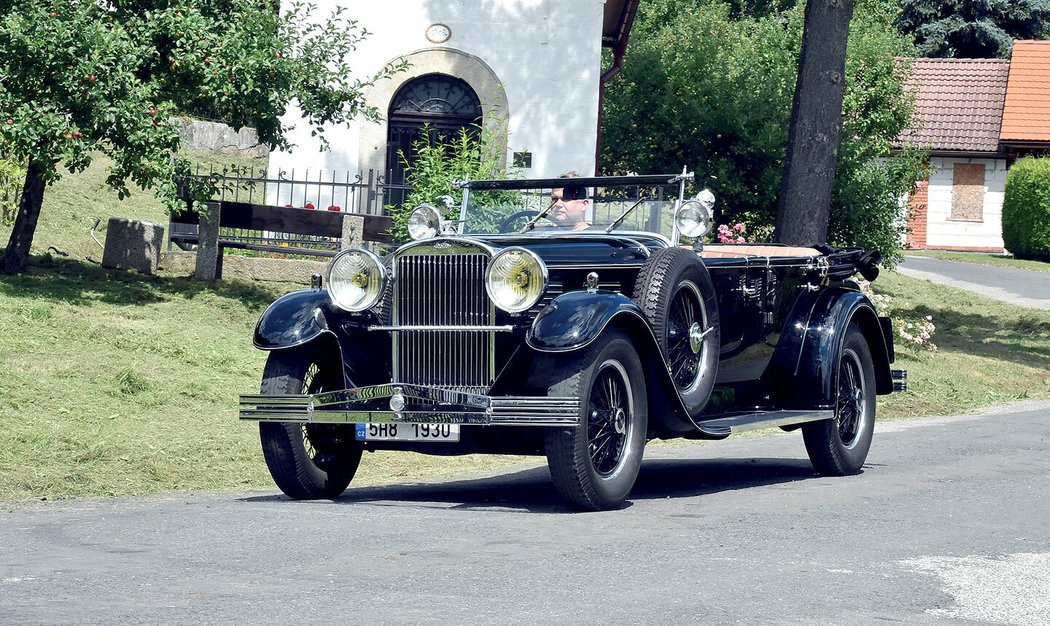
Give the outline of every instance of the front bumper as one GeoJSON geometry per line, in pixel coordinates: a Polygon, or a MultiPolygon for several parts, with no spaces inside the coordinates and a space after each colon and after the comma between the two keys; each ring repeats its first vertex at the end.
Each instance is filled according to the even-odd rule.
{"type": "Polygon", "coordinates": [[[244,420],[313,423],[409,423],[571,427],[579,424],[581,400],[573,397],[491,396],[412,384],[391,383],[379,385],[312,394],[278,395],[240,395],[239,417],[244,420]]]}

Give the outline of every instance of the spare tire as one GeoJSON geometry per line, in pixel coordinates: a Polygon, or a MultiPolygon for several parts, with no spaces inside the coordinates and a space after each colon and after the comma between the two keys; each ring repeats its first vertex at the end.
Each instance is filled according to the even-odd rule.
{"type": "Polygon", "coordinates": [[[694,251],[673,247],[656,251],[640,270],[634,288],[633,299],[641,308],[651,324],[675,386],[691,416],[697,416],[707,403],[715,383],[719,356],[720,340],[718,307],[712,280],[708,270],[694,251]]]}

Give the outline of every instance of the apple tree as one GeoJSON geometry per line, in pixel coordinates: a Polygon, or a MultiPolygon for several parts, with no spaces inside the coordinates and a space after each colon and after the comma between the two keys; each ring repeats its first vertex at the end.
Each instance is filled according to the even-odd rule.
{"type": "Polygon", "coordinates": [[[87,167],[97,150],[114,159],[107,181],[122,199],[129,183],[155,191],[172,211],[184,207],[177,188],[179,132],[169,119],[178,112],[205,108],[215,111],[236,128],[252,126],[270,148],[287,148],[289,125],[280,118],[293,101],[314,134],[323,137],[325,125],[344,123],[361,114],[375,118],[377,112],[364,105],[362,89],[394,67],[368,79],[353,78],[349,57],[366,32],[339,9],[328,19],[318,19],[309,5],[294,5],[281,14],[275,0],[107,0],[93,3],[80,0],[0,0],[0,153],[23,164],[26,172],[14,226],[0,266],[0,273],[19,273],[25,269],[45,190],[67,170],[75,172],[87,167]]]}

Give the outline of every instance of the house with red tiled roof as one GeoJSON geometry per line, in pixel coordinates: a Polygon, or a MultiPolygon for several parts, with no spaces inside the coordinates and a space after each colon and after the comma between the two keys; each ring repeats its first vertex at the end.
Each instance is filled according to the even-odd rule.
{"type": "Polygon", "coordinates": [[[916,98],[913,126],[898,138],[898,145],[926,148],[930,153],[930,174],[928,180],[919,182],[910,200],[908,245],[916,249],[930,248],[1002,251],[1001,218],[1003,197],[1008,161],[998,142],[1010,67],[1009,61],[997,59],[916,59],[906,86],[916,98]]]}
{"type": "Polygon", "coordinates": [[[986,251],[1002,251],[1002,207],[1007,168],[1021,155],[1050,152],[1050,41],[1015,41],[1011,59],[917,59],[906,86],[917,99],[913,125],[898,138],[898,146],[922,147],[930,151],[930,177],[918,184],[910,199],[907,243],[911,248],[986,251]]]}

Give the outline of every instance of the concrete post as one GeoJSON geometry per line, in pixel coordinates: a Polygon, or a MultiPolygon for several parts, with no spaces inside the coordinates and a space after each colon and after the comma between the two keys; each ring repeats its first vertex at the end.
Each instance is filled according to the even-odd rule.
{"type": "Polygon", "coordinates": [[[198,234],[199,239],[198,243],[195,273],[196,278],[202,280],[212,280],[221,279],[222,267],[222,261],[218,243],[220,215],[220,204],[209,201],[200,213],[200,218],[198,234]]]}

